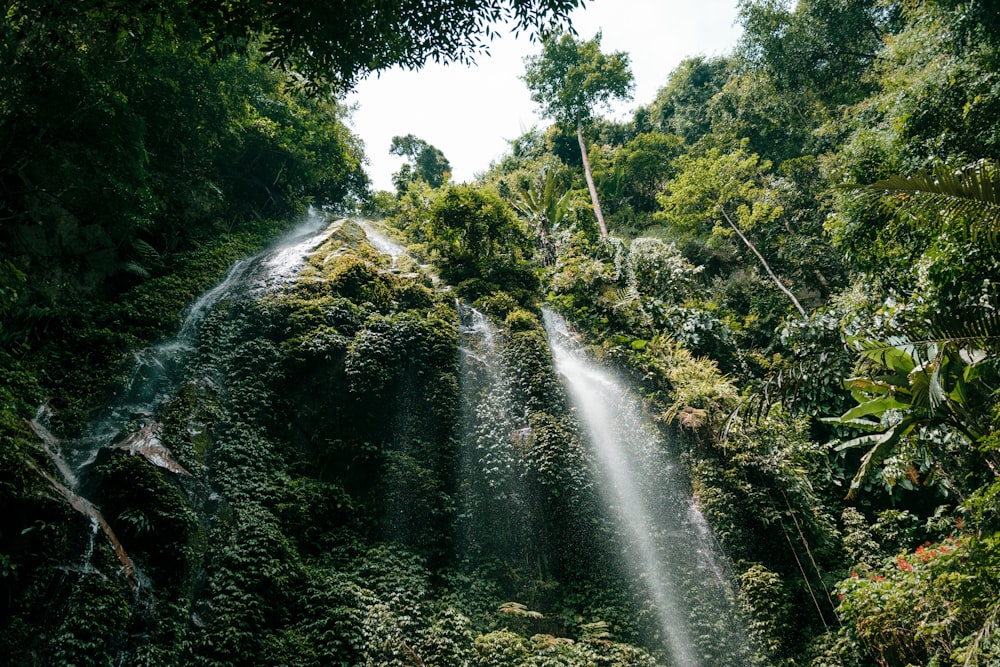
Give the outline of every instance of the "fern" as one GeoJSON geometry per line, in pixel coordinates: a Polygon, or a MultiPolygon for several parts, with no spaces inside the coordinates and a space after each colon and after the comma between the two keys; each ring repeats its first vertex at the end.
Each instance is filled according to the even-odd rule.
{"type": "Polygon", "coordinates": [[[131,241],[132,258],[124,263],[123,270],[144,279],[151,277],[151,269],[158,267],[162,265],[162,258],[158,251],[147,242],[138,238],[136,238],[131,241]]]}
{"type": "Polygon", "coordinates": [[[150,271],[145,267],[138,263],[130,260],[122,265],[122,269],[126,272],[141,278],[146,279],[150,277],[151,275],[150,271]]]}
{"type": "Polygon", "coordinates": [[[580,625],[582,637],[586,641],[610,640],[611,636],[609,623],[603,620],[599,620],[594,622],[582,624],[580,625]]]}
{"type": "Polygon", "coordinates": [[[545,618],[543,614],[537,611],[530,610],[523,604],[516,602],[505,602],[498,607],[498,611],[502,613],[536,619],[540,619],[545,618]]]}
{"type": "Polygon", "coordinates": [[[636,286],[630,284],[628,287],[615,290],[615,302],[613,306],[616,310],[637,302],[641,303],[641,298],[636,286]]]}
{"type": "Polygon", "coordinates": [[[158,265],[162,259],[160,253],[147,242],[141,239],[137,238],[132,240],[131,244],[133,252],[144,265],[151,266],[158,265]]]}

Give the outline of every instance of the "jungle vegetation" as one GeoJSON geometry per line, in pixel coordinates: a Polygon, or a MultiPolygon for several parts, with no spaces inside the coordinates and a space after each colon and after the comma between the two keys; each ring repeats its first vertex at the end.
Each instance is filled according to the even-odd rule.
{"type": "Polygon", "coordinates": [[[579,1],[460,1],[383,3],[371,22],[368,3],[157,1],[136,13],[128,3],[25,0],[6,4],[0,84],[0,596],[0,662],[33,665],[666,665],[650,615],[609,548],[615,531],[587,476],[588,457],[553,370],[539,316],[543,304],[567,316],[594,357],[630,378],[651,418],[683,462],[690,490],[729,558],[755,665],[837,667],[977,666],[1000,663],[1000,403],[998,399],[1000,144],[1000,15],[984,0],[742,0],[743,39],[730,55],[687,58],[625,122],[603,120],[595,106],[629,91],[626,54],[601,55],[600,42],[555,29],[579,1]],[[394,269],[347,223],[306,264],[296,283],[264,298],[226,301],[208,316],[190,368],[211,381],[185,383],[154,414],[162,440],[191,476],[178,476],[118,450],[97,460],[85,488],[148,581],[151,598],[137,600],[109,545],[97,540],[91,560],[98,575],[76,569],[89,527],[48,482],[53,466],[29,423],[45,405],[54,437],[71,440],[127,380],[135,351],[175,332],[187,304],[222,278],[228,266],[274,239],[308,204],[332,213],[376,215],[414,257],[394,269]],[[527,131],[471,185],[451,182],[445,155],[417,137],[400,134],[393,147],[411,160],[392,194],[370,192],[362,150],[335,95],[368,69],[474,57],[503,17],[540,31],[540,54],[526,61],[525,83],[555,123],[527,131]],[[530,440],[474,434],[483,466],[469,466],[460,434],[469,414],[456,361],[461,333],[455,296],[484,312],[497,326],[530,440]],[[608,73],[607,85],[567,101],[567,62],[608,73]]]}

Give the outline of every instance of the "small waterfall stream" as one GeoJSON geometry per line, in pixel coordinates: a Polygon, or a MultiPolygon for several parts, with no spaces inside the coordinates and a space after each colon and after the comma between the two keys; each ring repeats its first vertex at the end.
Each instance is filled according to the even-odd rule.
{"type": "Polygon", "coordinates": [[[738,620],[732,577],[705,520],[689,495],[678,464],[642,413],[640,401],[610,373],[591,362],[580,349],[564,319],[552,312],[544,311],[544,321],[555,363],[600,468],[599,476],[605,498],[619,522],[622,553],[653,604],[671,664],[680,667],[738,666],[748,664],[750,651],[738,620]]]}
{"type": "Polygon", "coordinates": [[[530,569],[538,566],[532,559],[538,550],[539,535],[533,535],[529,517],[529,500],[524,484],[524,462],[519,450],[529,429],[525,408],[514,398],[514,382],[504,356],[501,337],[487,316],[464,303],[456,302],[459,319],[459,381],[460,385],[462,458],[460,474],[463,488],[459,523],[460,549],[466,558],[487,553],[502,553],[530,569]]]}
{"type": "Polygon", "coordinates": [[[406,255],[406,249],[401,245],[391,239],[386,235],[377,230],[371,222],[364,220],[356,220],[357,224],[365,233],[369,241],[377,251],[390,257],[392,262],[391,267],[394,271],[397,267],[399,257],[406,255]]]}
{"type": "Polygon", "coordinates": [[[139,453],[150,452],[149,459],[155,464],[177,471],[172,465],[162,463],[169,460],[169,454],[158,448],[157,429],[151,418],[156,409],[171,393],[180,379],[185,364],[195,350],[201,324],[214,306],[227,297],[242,293],[254,295],[276,288],[290,279],[309,251],[318,246],[334,229],[320,212],[310,209],[305,219],[282,238],[260,254],[234,263],[222,281],[199,296],[189,309],[176,336],[135,353],[136,364],[129,380],[112,405],[97,419],[88,426],[81,438],[64,444],[61,449],[73,477],[66,482],[75,491],[79,491],[79,474],[93,463],[101,449],[107,446],[116,446],[139,453]],[[116,438],[129,423],[138,418],[141,425],[116,442],[116,438]]]}

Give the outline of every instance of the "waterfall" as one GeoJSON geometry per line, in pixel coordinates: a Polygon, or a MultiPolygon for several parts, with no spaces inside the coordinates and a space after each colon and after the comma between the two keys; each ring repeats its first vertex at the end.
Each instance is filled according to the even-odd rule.
{"type": "Polygon", "coordinates": [[[619,535],[623,557],[655,608],[662,639],[672,663],[678,667],[734,666],[748,664],[750,651],[738,620],[732,577],[704,519],[691,497],[677,461],[642,411],[640,402],[623,382],[588,360],[563,319],[546,309],[544,321],[557,372],[560,374],[599,469],[598,478],[605,498],[620,528],[619,535]]]}
{"type": "Polygon", "coordinates": [[[456,302],[459,318],[459,377],[461,401],[461,466],[462,490],[459,533],[465,557],[475,552],[527,555],[534,552],[534,540],[527,516],[526,493],[523,485],[524,463],[518,450],[522,434],[528,430],[526,411],[514,399],[514,383],[507,365],[497,330],[484,314],[465,304],[456,302]]]}
{"type": "Polygon", "coordinates": [[[400,256],[406,255],[406,251],[404,247],[391,239],[386,235],[375,228],[371,222],[364,220],[357,220],[356,222],[360,228],[364,231],[369,241],[375,248],[378,252],[390,256],[393,270],[397,270],[397,261],[400,256]]]}
{"type": "Polygon", "coordinates": [[[199,296],[188,310],[176,336],[134,353],[135,365],[128,381],[116,398],[100,417],[89,424],[80,438],[64,444],[61,453],[71,474],[63,480],[74,492],[79,490],[81,472],[91,466],[102,448],[114,446],[144,455],[156,465],[177,471],[168,454],[158,447],[157,428],[152,418],[156,408],[168,398],[181,377],[184,365],[195,350],[201,325],[207,315],[222,300],[240,294],[256,295],[279,287],[293,277],[306,256],[328,237],[339,223],[330,224],[322,213],[311,208],[304,219],[283,237],[256,256],[235,262],[221,282],[199,296]],[[139,419],[140,427],[118,438],[131,421],[139,419]]]}
{"type": "MultiPolygon", "coordinates": [[[[220,283],[205,292],[193,303],[174,337],[135,353],[135,366],[126,385],[109,407],[87,427],[80,438],[60,441],[46,426],[49,414],[46,406],[41,407],[30,423],[59,478],[40,470],[52,488],[105,535],[122,566],[122,572],[134,590],[141,584],[141,576],[98,508],[81,495],[87,473],[103,448],[114,448],[141,455],[153,464],[180,475],[191,475],[175,459],[159,438],[159,424],[152,419],[155,411],[170,395],[182,378],[183,366],[195,351],[201,324],[207,315],[221,300],[240,293],[255,294],[278,287],[290,278],[309,252],[317,247],[336,228],[321,214],[311,209],[305,219],[281,239],[256,256],[235,263],[220,283]]],[[[96,528],[89,536],[81,569],[89,571],[96,528]]]]}

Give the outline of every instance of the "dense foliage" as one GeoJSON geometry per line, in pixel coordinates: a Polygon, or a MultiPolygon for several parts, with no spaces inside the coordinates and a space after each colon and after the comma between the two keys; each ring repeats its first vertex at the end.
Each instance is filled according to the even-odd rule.
{"type": "Polygon", "coordinates": [[[557,127],[524,136],[488,176],[554,248],[545,282],[550,302],[586,328],[591,342],[633,373],[656,415],[686,441],[695,490],[739,572],[751,624],[772,664],[856,665],[992,664],[996,607],[995,504],[997,483],[996,322],[995,122],[986,120],[996,95],[997,22],[985,3],[749,2],[740,5],[745,37],[731,56],[689,59],[674,71],[656,99],[626,123],[593,122],[589,157],[613,238],[600,241],[593,232],[566,131],[557,127]]]}
{"type": "MultiPolygon", "coordinates": [[[[396,137],[395,150],[412,161],[396,192],[374,202],[413,257],[380,255],[354,223],[342,222],[288,284],[235,293],[206,310],[189,357],[150,414],[132,413],[71,487],[61,484],[52,450],[85,442],[105,405],[149,369],[147,343],[175,329],[185,306],[306,206],[346,209],[366,196],[361,151],[336,100],[315,93],[392,62],[468,58],[495,18],[511,14],[524,27],[562,18],[577,2],[450,2],[437,31],[424,35],[431,3],[396,2],[358,30],[367,3],[158,2],[137,16],[117,3],[12,2],[3,23],[0,308],[0,538],[0,660],[19,665],[671,665],[652,600],[615,550],[623,528],[598,491],[598,463],[556,371],[541,320],[542,304],[565,315],[592,357],[630,378],[664,453],[678,457],[677,480],[727,555],[747,664],[821,667],[991,665],[1000,660],[1000,455],[998,241],[1000,20],[982,0],[741,2],[742,41],[730,55],[690,58],[669,75],[657,97],[621,123],[594,114],[600,99],[628,92],[627,57],[556,31],[528,63],[527,82],[557,124],[527,131],[475,184],[452,184],[444,155],[412,135],[396,137]],[[154,466],[126,445],[154,441],[168,449],[174,464],[154,466]],[[609,74],[610,86],[574,89],[590,68],[609,74]],[[594,218],[598,198],[607,214],[607,231],[594,218]],[[311,20],[339,10],[345,21],[311,20]]],[[[726,631],[694,618],[704,665],[726,631]]]]}

